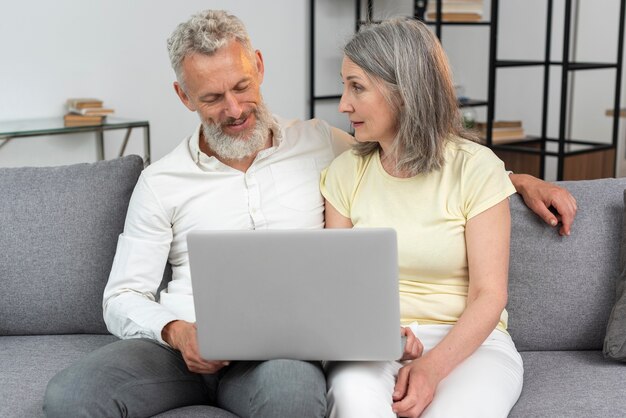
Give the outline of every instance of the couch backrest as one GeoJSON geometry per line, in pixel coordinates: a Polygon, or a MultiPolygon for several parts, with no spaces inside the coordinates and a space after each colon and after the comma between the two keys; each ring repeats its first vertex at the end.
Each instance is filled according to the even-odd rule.
{"type": "Polygon", "coordinates": [[[102,294],[109,274],[119,235],[122,231],[130,197],[143,166],[141,158],[137,156],[128,156],[113,160],[59,167],[27,168],[1,168],[0,174],[0,335],[58,334],[71,333],[107,333],[102,317],[102,294]]]}
{"type": "Polygon", "coordinates": [[[626,179],[602,179],[596,180],[557,183],[569,190],[577,200],[578,212],[570,237],[561,237],[553,229],[548,227],[525,206],[521,198],[516,195],[511,200],[512,227],[509,284],[509,330],[519,350],[523,351],[542,350],[597,350],[602,349],[608,318],[615,299],[615,287],[619,272],[619,258],[626,179]]]}

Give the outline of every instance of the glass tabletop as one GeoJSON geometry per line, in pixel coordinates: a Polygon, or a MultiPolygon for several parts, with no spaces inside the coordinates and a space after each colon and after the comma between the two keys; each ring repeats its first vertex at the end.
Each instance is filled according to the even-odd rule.
{"type": "Polygon", "coordinates": [[[101,124],[82,126],[64,126],[64,121],[63,117],[44,118],[0,121],[0,137],[10,137],[40,135],[62,133],[93,131],[97,128],[106,130],[144,126],[148,126],[149,122],[144,120],[137,120],[106,116],[101,124]]]}

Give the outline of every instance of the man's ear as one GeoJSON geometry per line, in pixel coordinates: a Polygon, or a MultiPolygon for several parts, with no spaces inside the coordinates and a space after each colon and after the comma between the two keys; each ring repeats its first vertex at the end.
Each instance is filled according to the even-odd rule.
{"type": "Polygon", "coordinates": [[[191,111],[196,111],[195,107],[187,95],[178,81],[174,81],[173,85],[176,93],[180,99],[183,104],[191,111]]]}
{"type": "Polygon", "coordinates": [[[264,74],[264,64],[262,55],[260,51],[256,50],[255,52],[256,62],[257,69],[259,77],[259,85],[261,85],[263,80],[264,74]]]}

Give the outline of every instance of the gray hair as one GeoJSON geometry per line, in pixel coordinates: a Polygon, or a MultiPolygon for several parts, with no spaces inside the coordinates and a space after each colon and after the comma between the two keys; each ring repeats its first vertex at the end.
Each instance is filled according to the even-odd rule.
{"type": "MultiPolygon", "coordinates": [[[[392,153],[396,160],[396,169],[414,175],[440,169],[444,163],[444,151],[446,142],[456,136],[474,139],[472,134],[464,130],[458,110],[456,96],[451,73],[445,53],[438,39],[426,25],[416,20],[404,18],[394,18],[381,23],[362,26],[344,48],[344,55],[357,65],[380,86],[393,110],[398,116],[398,131],[393,144],[392,153]]],[[[375,141],[355,144],[354,151],[360,155],[367,155],[377,150],[379,146],[375,141]]]]}
{"type": "Polygon", "coordinates": [[[254,51],[244,24],[239,18],[222,10],[205,10],[191,16],[189,20],[178,25],[167,41],[167,46],[171,64],[180,83],[184,84],[181,69],[184,58],[190,54],[195,53],[210,55],[234,39],[241,43],[250,56],[254,56],[254,51]]]}

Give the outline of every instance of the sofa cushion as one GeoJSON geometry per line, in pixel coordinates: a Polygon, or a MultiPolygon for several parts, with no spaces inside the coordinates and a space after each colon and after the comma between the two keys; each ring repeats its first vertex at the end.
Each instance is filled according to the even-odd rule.
{"type": "Polygon", "coordinates": [[[509,331],[520,351],[545,350],[601,350],[610,311],[615,299],[615,283],[619,274],[619,247],[624,209],[623,200],[626,179],[603,179],[596,180],[559,183],[574,195],[578,203],[578,212],[569,237],[560,237],[554,228],[548,227],[526,207],[518,195],[511,198],[512,229],[511,234],[511,252],[509,276],[509,331]]]}
{"type": "MultiPolygon", "coordinates": [[[[616,288],[616,302],[610,314],[603,350],[605,357],[620,361],[626,361],[626,216],[623,223],[620,256],[620,276],[616,288]]],[[[624,195],[625,206],[626,208],[626,192],[624,195]]]]}
{"type": "Polygon", "coordinates": [[[43,416],[42,408],[45,391],[49,380],[58,372],[95,349],[116,340],[112,335],[56,335],[54,336],[8,336],[0,337],[0,400],[0,417],[29,418],[43,416]]]}
{"type": "Polygon", "coordinates": [[[111,266],[117,243],[118,235],[122,232],[129,199],[143,166],[141,158],[137,156],[126,156],[118,159],[87,164],[53,167],[1,168],[0,173],[0,281],[2,300],[0,304],[0,335],[107,333],[102,317],[102,296],[111,266]]]}
{"type": "Polygon", "coordinates": [[[525,352],[521,353],[524,364],[524,384],[520,398],[510,413],[509,418],[547,417],[554,418],[564,418],[579,417],[592,418],[623,417],[626,410],[626,398],[621,389],[626,378],[626,368],[621,364],[607,361],[603,358],[602,351],[583,351],[525,352]]]}

